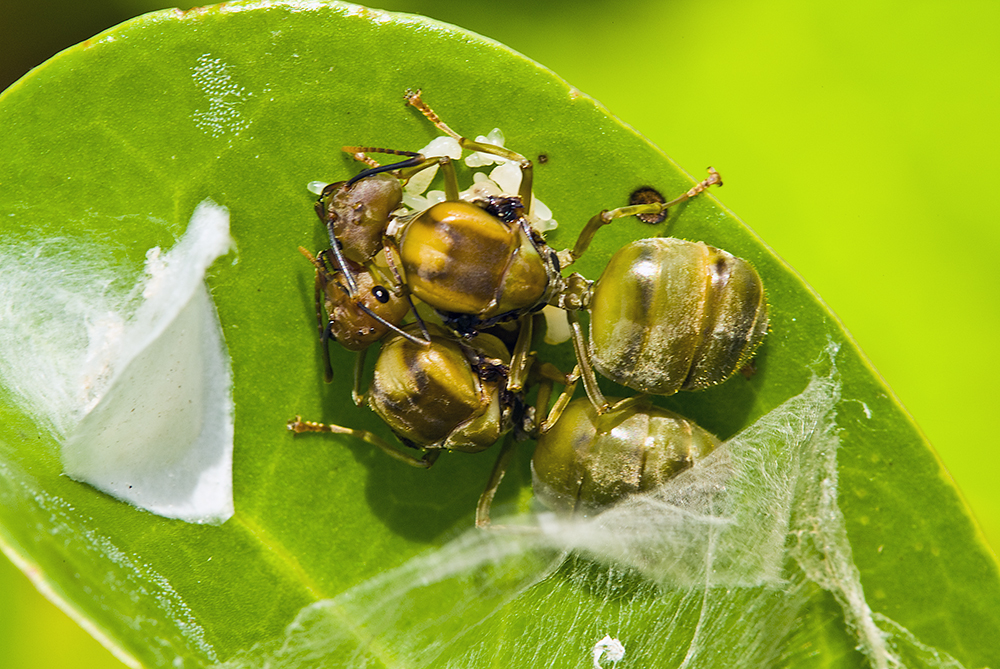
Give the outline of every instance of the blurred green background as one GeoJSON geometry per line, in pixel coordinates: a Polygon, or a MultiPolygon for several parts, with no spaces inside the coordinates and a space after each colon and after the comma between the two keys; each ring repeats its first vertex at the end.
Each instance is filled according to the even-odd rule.
{"type": "MultiPolygon", "coordinates": [[[[1000,455],[990,431],[1000,406],[996,389],[1000,340],[1000,273],[991,265],[1000,254],[1000,215],[992,197],[1000,180],[1000,4],[993,0],[901,3],[879,0],[803,3],[792,0],[650,0],[646,2],[508,0],[502,11],[486,0],[413,0],[374,3],[381,8],[427,15],[494,38],[549,67],[663,148],[681,167],[700,178],[708,164],[720,170],[727,185],[715,195],[745,221],[824,297],[928,436],[972,508],[991,546],[1000,547],[1000,455]]],[[[154,0],[0,0],[0,89],[54,53],[129,17],[164,6],[154,0]]],[[[4,667],[121,667],[120,663],[32,589],[12,565],[0,559],[0,664],[4,667]]]]}

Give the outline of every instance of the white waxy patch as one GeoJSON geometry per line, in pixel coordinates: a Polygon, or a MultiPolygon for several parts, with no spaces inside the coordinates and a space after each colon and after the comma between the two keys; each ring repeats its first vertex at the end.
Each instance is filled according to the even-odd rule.
{"type": "Polygon", "coordinates": [[[230,363],[215,308],[203,279],[207,266],[230,249],[228,210],[206,201],[196,208],[186,233],[170,251],[161,255],[156,247],[147,254],[147,277],[142,292],[143,300],[133,316],[126,319],[125,329],[105,366],[113,370],[109,385],[65,441],[62,454],[64,470],[71,478],[87,483],[115,497],[162,516],[200,523],[221,523],[233,515],[232,480],[233,418],[230,363]]]}
{"type": "Polygon", "coordinates": [[[593,665],[595,669],[602,669],[602,659],[615,664],[624,658],[625,648],[618,639],[606,636],[596,643],[592,651],[593,657],[593,665]]]}
{"type": "Polygon", "coordinates": [[[0,385],[20,407],[61,444],[63,469],[69,476],[151,512],[196,523],[221,523],[233,514],[231,471],[233,432],[230,363],[215,309],[204,282],[205,269],[231,248],[228,210],[206,201],[196,208],[185,235],[165,254],[157,247],[147,250],[145,268],[124,263],[102,243],[48,238],[0,246],[0,385]]]}
{"type": "Polygon", "coordinates": [[[145,271],[132,286],[120,265],[97,261],[100,251],[76,244],[71,253],[52,256],[49,251],[66,247],[60,240],[0,249],[0,297],[0,379],[20,405],[62,442],[63,470],[71,477],[156,514],[193,522],[223,522],[233,514],[231,473],[233,430],[230,363],[215,309],[203,280],[206,268],[230,248],[228,211],[206,200],[195,210],[187,232],[170,251],[161,255],[159,247],[148,250],[145,271]]]}

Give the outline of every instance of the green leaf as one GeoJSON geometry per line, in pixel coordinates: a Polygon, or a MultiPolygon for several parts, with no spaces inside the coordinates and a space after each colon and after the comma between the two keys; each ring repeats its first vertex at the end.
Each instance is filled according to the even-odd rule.
{"type": "MultiPolygon", "coordinates": [[[[396,579],[418,579],[413,565],[437,566],[455,533],[467,527],[493,457],[450,454],[429,471],[413,470],[350,438],[292,437],[283,426],[294,414],[388,434],[373,414],[350,403],[350,354],[337,354],[335,383],[323,385],[312,303],[312,270],[295,248],[324,245],[306,182],[343,179],[358,168],[340,149],[346,144],[418,150],[437,132],[401,99],[404,90],[416,87],[451,126],[471,136],[501,127],[510,146],[536,161],[535,190],[561,224],[547,239],[555,249],[571,245],[584,222],[599,209],[622,205],[635,187],[650,184],[668,196],[685,191],[692,183],[665,156],[552,73],[494,43],[434,22],[338,4],[250,2],[140,17],[59,55],[0,96],[0,205],[4,244],[51,250],[55,245],[120,265],[124,274],[134,276],[151,246],[169,247],[183,232],[196,205],[207,197],[230,208],[236,262],[218,261],[208,277],[232,360],[236,409],[235,516],[221,527],[191,525],[142,512],[61,475],[58,444],[44,421],[21,410],[10,387],[0,396],[0,531],[6,551],[123,654],[147,666],[201,666],[273,651],[294,619],[307,624],[358,609],[382,592],[409,593],[396,579]]],[[[996,564],[928,445],[836,321],[796,275],[712,198],[703,197],[675,214],[664,231],[628,219],[600,232],[592,248],[574,269],[595,278],[611,253],[627,241],[657,233],[702,240],[751,260],[767,285],[772,323],[753,378],[663,401],[726,439],[802,392],[831,342],[839,345],[839,503],[869,606],[970,667],[1000,663],[994,641],[1000,628],[1000,583],[996,564]]],[[[506,605],[482,585],[518,594],[548,569],[543,553],[528,549],[484,581],[468,575],[459,592],[480,592],[483,603],[448,604],[447,588],[419,596],[456,615],[434,619],[458,646],[443,646],[441,662],[484,638],[496,640],[497,657],[515,657],[542,632],[567,629],[564,647],[537,658],[537,666],[588,666],[590,648],[616,616],[652,636],[656,621],[676,614],[679,628],[697,630],[698,608],[683,599],[675,605],[629,571],[609,586],[590,563],[568,563],[506,605]],[[501,603],[503,609],[480,628],[468,627],[501,603]]],[[[790,637],[773,639],[783,650],[781,664],[862,665],[836,597],[804,581],[794,569],[787,576],[810,605],[790,637]]],[[[497,502],[524,506],[530,449],[522,449],[497,502]]],[[[413,652],[398,644],[368,648],[386,666],[410,666],[413,652]]],[[[742,592],[720,612],[740,626],[741,596],[761,607],[761,593],[742,592]]],[[[358,650],[349,644],[311,662],[336,667],[358,650]]],[[[663,650],[628,646],[626,660],[664,657],[663,650]]],[[[566,346],[541,352],[564,367],[573,359],[566,346]]],[[[420,625],[420,607],[404,623],[404,631],[420,625]]]]}

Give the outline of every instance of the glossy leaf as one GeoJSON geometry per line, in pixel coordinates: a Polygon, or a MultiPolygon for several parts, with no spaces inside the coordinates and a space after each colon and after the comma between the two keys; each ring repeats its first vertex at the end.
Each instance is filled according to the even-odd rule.
{"type": "MultiPolygon", "coordinates": [[[[336,354],[334,384],[323,385],[313,312],[312,270],[295,248],[324,246],[306,183],[339,180],[358,168],[340,149],[345,144],[418,149],[437,132],[401,99],[405,89],[417,87],[452,127],[474,136],[501,127],[509,145],[536,161],[535,190],[561,224],[547,239],[557,249],[571,244],[583,223],[598,210],[623,204],[635,187],[651,185],[667,195],[685,191],[692,181],[657,150],[550,72],[494,43],[440,24],[337,3],[246,3],[144,16],[61,54],[0,96],[0,199],[4,244],[61,240],[60,244],[99,249],[132,272],[150,247],[176,241],[197,204],[207,197],[230,208],[236,255],[213,266],[209,281],[232,359],[236,408],[235,517],[220,527],[195,526],[141,512],[60,475],[59,447],[45,426],[19,409],[8,390],[0,407],[0,530],[4,545],[58,597],[124,654],[148,666],[201,666],[240,657],[281,640],[293,618],[436,548],[469,523],[493,457],[451,454],[426,473],[393,461],[356,439],[293,437],[283,426],[295,414],[387,433],[371,413],[350,403],[350,354],[336,354]]],[[[971,667],[1000,663],[993,640],[1000,629],[1000,585],[996,564],[927,443],[830,314],[796,275],[712,198],[701,198],[674,214],[665,230],[628,219],[602,231],[575,270],[595,278],[612,252],[629,240],[658,233],[703,240],[752,261],[768,287],[772,324],[753,377],[663,402],[726,439],[803,390],[831,341],[842,345],[837,361],[843,386],[838,407],[840,504],[869,606],[971,667]]],[[[817,589],[810,615],[800,623],[785,662],[842,667],[862,664],[834,599],[817,589]]],[[[587,615],[590,601],[573,578],[547,580],[504,609],[488,630],[510,641],[522,635],[557,590],[568,590],[553,616],[587,615]]],[[[528,450],[524,448],[497,501],[525,505],[528,450]]],[[[540,347],[545,358],[569,366],[570,350],[540,347]]],[[[388,667],[406,660],[384,652],[377,657],[388,667]]],[[[455,635],[469,633],[458,619],[455,635]]],[[[554,666],[573,665],[561,655],[554,666]]]]}

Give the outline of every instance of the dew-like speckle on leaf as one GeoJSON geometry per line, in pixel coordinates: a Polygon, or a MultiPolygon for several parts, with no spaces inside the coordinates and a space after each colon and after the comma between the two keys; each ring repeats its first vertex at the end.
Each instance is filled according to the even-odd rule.
{"type": "Polygon", "coordinates": [[[232,68],[221,59],[208,54],[203,54],[198,58],[197,63],[193,68],[193,81],[204,96],[204,103],[194,112],[193,120],[199,128],[214,138],[237,135],[250,126],[250,121],[243,113],[242,108],[250,94],[246,89],[235,81],[232,72],[232,68]]]}

